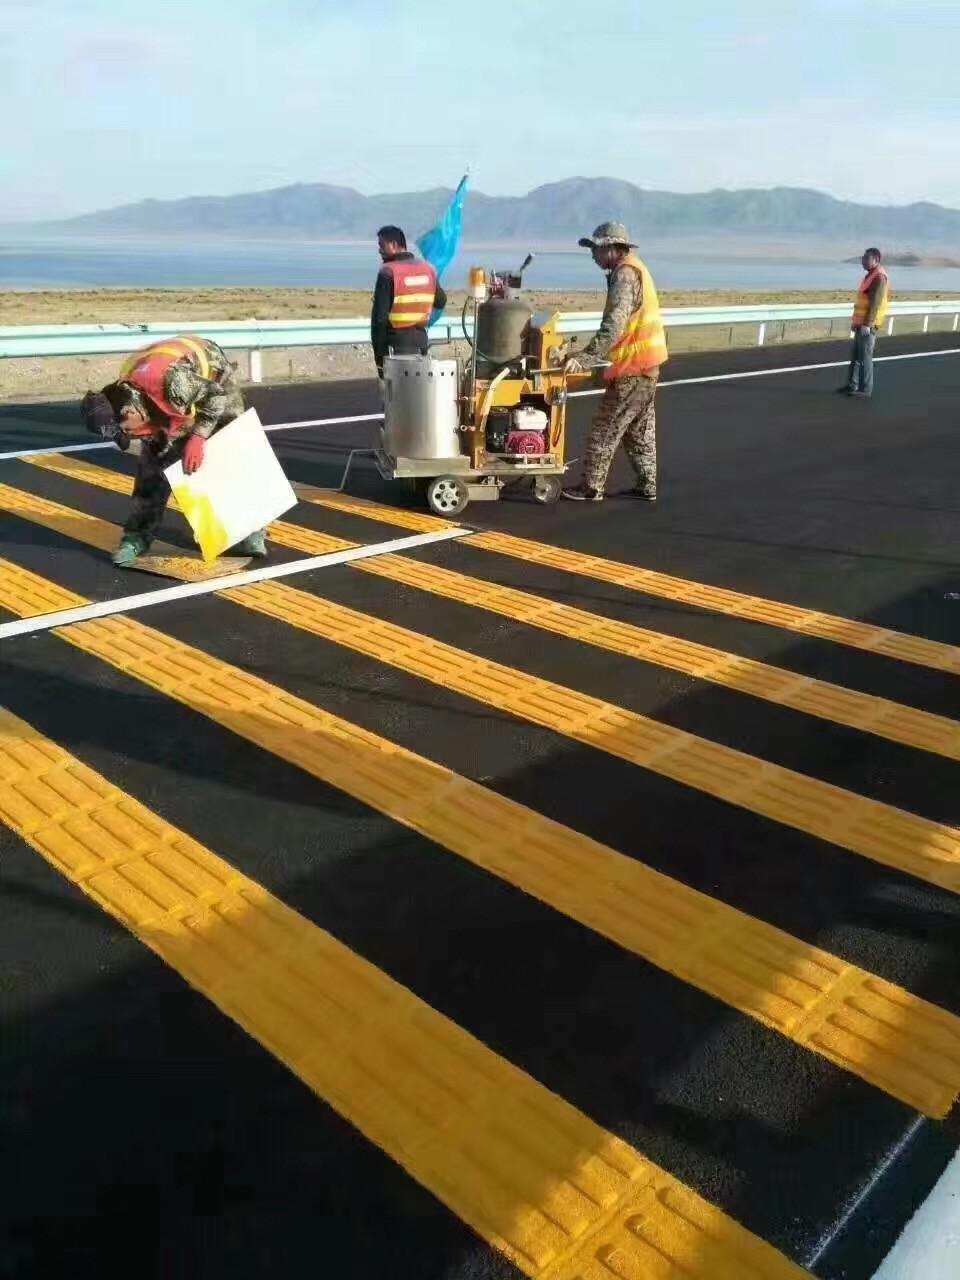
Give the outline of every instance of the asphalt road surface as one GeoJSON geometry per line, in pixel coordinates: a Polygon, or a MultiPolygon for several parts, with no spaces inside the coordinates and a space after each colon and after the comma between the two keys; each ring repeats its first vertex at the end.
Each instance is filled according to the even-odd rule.
{"type": "MultiPolygon", "coordinates": [[[[788,1277],[868,1280],[960,1144],[960,789],[960,434],[960,359],[948,336],[882,343],[882,355],[925,355],[880,363],[872,402],[841,400],[836,367],[696,383],[686,379],[843,359],[839,344],[676,358],[658,398],[661,501],[539,507],[521,496],[467,508],[464,538],[58,629],[0,638],[0,964],[4,1275],[449,1280],[788,1277]]],[[[107,552],[125,515],[129,464],[112,451],[0,461],[0,623],[171,585],[112,569],[107,552]]],[[[403,484],[386,485],[362,459],[344,499],[333,493],[348,450],[372,439],[365,423],[278,432],[270,438],[304,499],[275,532],[271,564],[437,529],[403,484]]],[[[373,384],[257,388],[252,396],[267,424],[377,411],[373,384]]],[[[0,409],[0,452],[79,443],[75,406],[8,405],[0,409]]],[[[579,453],[595,399],[571,407],[571,455],[579,453]]],[[[183,518],[169,512],[162,537],[190,546],[183,518]]]]}

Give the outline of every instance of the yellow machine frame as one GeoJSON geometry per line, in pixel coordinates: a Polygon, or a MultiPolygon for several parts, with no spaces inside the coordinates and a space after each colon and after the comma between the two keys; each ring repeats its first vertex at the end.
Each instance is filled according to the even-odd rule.
{"type": "Polygon", "coordinates": [[[521,376],[497,376],[491,379],[477,379],[472,387],[468,375],[462,402],[461,422],[465,435],[465,451],[469,456],[472,470],[483,471],[489,466],[485,434],[487,420],[492,409],[517,407],[526,399],[541,400],[549,419],[547,451],[534,459],[546,469],[552,465],[562,474],[565,455],[566,401],[568,375],[563,370],[565,343],[558,330],[559,313],[541,312],[531,317],[524,353],[534,366],[521,376]]]}

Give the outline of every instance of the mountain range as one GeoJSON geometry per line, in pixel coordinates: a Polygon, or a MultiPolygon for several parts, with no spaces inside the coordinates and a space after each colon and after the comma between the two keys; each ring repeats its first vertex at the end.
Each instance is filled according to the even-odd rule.
{"type": "MultiPolygon", "coordinates": [[[[683,194],[642,189],[624,180],[605,178],[573,178],[540,186],[520,197],[490,196],[471,190],[465,206],[464,239],[475,243],[518,242],[533,246],[572,241],[606,218],[624,221],[636,236],[706,235],[805,235],[899,244],[914,242],[960,243],[960,211],[924,201],[904,206],[873,206],[844,201],[814,190],[783,187],[683,194]]],[[[34,224],[33,230],[82,235],[257,237],[367,241],[382,223],[398,223],[414,236],[434,224],[451,196],[449,189],[368,196],[350,188],[315,182],[245,194],[142,201],[54,223],[34,224]]]]}

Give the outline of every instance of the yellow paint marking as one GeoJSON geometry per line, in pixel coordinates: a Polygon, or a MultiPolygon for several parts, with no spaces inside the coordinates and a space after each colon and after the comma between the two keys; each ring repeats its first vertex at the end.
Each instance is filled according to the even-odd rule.
{"type": "MultiPolygon", "coordinates": [[[[0,508],[29,521],[106,552],[111,552],[117,548],[121,531],[115,526],[87,514],[47,500],[4,484],[0,484],[0,508]]],[[[171,555],[182,555],[182,550],[169,544],[158,542],[154,544],[158,554],[171,555]]]]}
{"type": "Polygon", "coordinates": [[[263,583],[218,593],[266,614],[476,700],[532,722],[720,799],[800,830],[954,892],[960,892],[960,831],[689,733],[577,691],[482,658],[399,626],[282,584],[263,583]]]}
{"type": "Polygon", "coordinates": [[[165,821],[8,711],[0,709],[0,819],[59,871],[295,1073],[299,1078],[530,1277],[559,1280],[598,1275],[614,1250],[633,1274],[709,1280],[788,1280],[806,1273],[632,1148],[609,1133],[205,847],[165,821]]]}
{"type": "MultiPolygon", "coordinates": [[[[692,889],[496,793],[126,616],[62,628],[55,634],[408,827],[680,978],[931,1116],[945,1116],[960,1089],[960,1019],[863,970],[692,889]]],[[[26,617],[38,602],[43,613],[86,602],[27,571],[0,561],[0,607],[26,617]]]]}
{"type": "Polygon", "coordinates": [[[960,760],[960,725],[954,720],[716,649],[585,611],[546,598],[397,555],[387,555],[352,566],[381,577],[492,612],[618,654],[636,658],[809,714],[956,760],[960,760]]]}
{"type": "Polygon", "coordinates": [[[300,483],[294,486],[298,497],[301,501],[418,532],[428,532],[451,528],[451,521],[418,511],[389,506],[335,491],[300,483]]]}
{"type": "MultiPolygon", "coordinates": [[[[274,617],[557,732],[700,791],[825,840],[953,892],[960,892],[960,831],[681,730],[576,691],[484,659],[365,614],[317,598],[285,584],[267,584],[218,593],[274,617]]],[[[61,522],[70,509],[32,496],[21,510],[20,492],[0,485],[0,507],[40,522],[61,522]]],[[[87,516],[85,528],[105,524],[87,516]]]]}
{"type": "MultiPolygon", "coordinates": [[[[132,493],[133,478],[129,475],[91,464],[74,456],[53,454],[36,456],[21,460],[37,468],[97,486],[108,491],[128,496],[132,493]]],[[[314,555],[323,554],[355,545],[284,521],[277,521],[268,528],[268,537],[280,544],[314,555]]],[[[155,543],[150,550],[155,552],[168,544],[155,543]]],[[[101,549],[112,549],[116,544],[116,533],[112,532],[113,543],[101,549]]],[[[174,511],[180,508],[172,496],[169,505],[174,511]]],[[[47,527],[55,528],[70,535],[68,530],[48,523],[47,527]]],[[[93,517],[79,516],[87,521],[93,517]]],[[[38,503],[43,504],[47,500],[39,499],[38,503]]],[[[63,508],[63,512],[69,512],[70,508],[63,508]]],[[[48,507],[60,504],[47,503],[48,507]]],[[[24,499],[33,496],[24,494],[24,499]]],[[[183,554],[175,549],[174,554],[183,554]]]]}
{"type": "MultiPolygon", "coordinates": [[[[602,581],[650,595],[676,600],[705,610],[720,612],[886,656],[894,659],[955,674],[960,672],[960,647],[842,617],[668,575],[659,572],[507,534],[492,532],[474,534],[470,546],[602,581]]],[[[429,515],[299,483],[295,488],[301,501],[411,530],[427,532],[450,527],[450,522],[429,515]]],[[[74,461],[65,457],[51,464],[51,456],[23,460],[68,474],[58,463],[74,461]]]]}
{"type": "MultiPolygon", "coordinates": [[[[528,593],[393,554],[356,564],[350,567],[481,608],[602,649],[642,660],[905,745],[960,761],[960,723],[944,717],[687,640],[625,623],[528,593]]],[[[277,521],[269,533],[274,542],[312,555],[347,549],[359,544],[277,521]]],[[[70,457],[47,455],[34,460],[48,469],[112,490],[127,483],[124,476],[70,457]]],[[[325,491],[302,485],[297,488],[304,497],[325,491]]],[[[443,528],[445,522],[428,517],[443,528]]]]}
{"type": "MultiPolygon", "coordinates": [[[[607,559],[501,533],[489,532],[472,535],[469,546],[611,583],[616,586],[755,621],[786,630],[873,652],[901,661],[955,674],[960,673],[960,648],[907,633],[685,579],[607,559]]],[[[347,495],[301,485],[297,495],[309,503],[401,527],[426,531],[450,526],[449,521],[347,495]]]]}

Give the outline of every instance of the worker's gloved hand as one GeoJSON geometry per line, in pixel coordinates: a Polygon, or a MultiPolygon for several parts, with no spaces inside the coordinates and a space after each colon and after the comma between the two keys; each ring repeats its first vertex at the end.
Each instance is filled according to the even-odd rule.
{"type": "Polygon", "coordinates": [[[585,372],[584,366],[581,361],[574,357],[570,357],[565,362],[563,366],[563,370],[565,374],[575,374],[585,372]]]}
{"type": "Polygon", "coordinates": [[[203,461],[205,452],[205,442],[202,436],[191,435],[187,441],[182,457],[183,467],[185,474],[192,475],[199,469],[203,461]]]}

